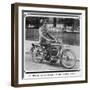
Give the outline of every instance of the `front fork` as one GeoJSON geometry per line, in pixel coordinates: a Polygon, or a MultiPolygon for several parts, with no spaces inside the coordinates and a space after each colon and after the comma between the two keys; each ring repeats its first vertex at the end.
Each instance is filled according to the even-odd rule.
{"type": "Polygon", "coordinates": [[[58,62],[61,63],[62,58],[62,54],[63,50],[61,45],[59,48],[58,55],[57,54],[58,58],[58,62]]]}

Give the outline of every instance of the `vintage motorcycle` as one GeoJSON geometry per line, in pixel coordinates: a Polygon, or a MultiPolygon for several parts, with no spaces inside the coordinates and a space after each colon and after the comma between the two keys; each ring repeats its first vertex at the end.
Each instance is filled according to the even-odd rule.
{"type": "Polygon", "coordinates": [[[66,68],[69,69],[73,68],[76,64],[76,55],[75,54],[71,49],[67,48],[65,50],[63,43],[58,40],[53,40],[55,41],[48,42],[48,46],[46,49],[45,46],[41,46],[40,43],[36,43],[34,44],[33,42],[31,50],[32,54],[32,60],[37,63],[41,63],[45,60],[51,64],[56,64],[58,61],[59,65],[61,65],[66,68]]]}

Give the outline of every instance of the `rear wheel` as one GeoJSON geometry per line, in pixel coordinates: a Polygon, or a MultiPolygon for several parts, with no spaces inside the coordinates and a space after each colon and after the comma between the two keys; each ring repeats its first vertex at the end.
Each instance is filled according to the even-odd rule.
{"type": "Polygon", "coordinates": [[[43,58],[43,53],[41,48],[39,47],[37,47],[33,50],[32,55],[32,60],[37,63],[38,63],[42,62],[43,58]]]}
{"type": "Polygon", "coordinates": [[[62,53],[62,58],[61,63],[63,67],[64,65],[64,67],[69,69],[73,68],[76,64],[76,57],[74,53],[74,52],[69,49],[65,49],[62,53]]]}

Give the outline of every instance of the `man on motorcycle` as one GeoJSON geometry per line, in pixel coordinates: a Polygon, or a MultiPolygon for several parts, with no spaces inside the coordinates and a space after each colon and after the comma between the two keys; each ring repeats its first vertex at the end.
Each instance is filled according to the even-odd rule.
{"type": "Polygon", "coordinates": [[[51,41],[55,41],[54,37],[48,32],[47,24],[47,20],[43,20],[41,27],[39,29],[39,36],[40,44],[43,48],[43,45],[47,51],[47,56],[46,57],[48,61],[50,58],[49,59],[50,55],[50,43],[51,41]]]}

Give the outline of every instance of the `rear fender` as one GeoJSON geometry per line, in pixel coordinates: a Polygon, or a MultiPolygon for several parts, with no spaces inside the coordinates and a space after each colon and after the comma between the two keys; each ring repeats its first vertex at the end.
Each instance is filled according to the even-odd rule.
{"type": "Polygon", "coordinates": [[[36,45],[32,43],[32,46],[30,50],[32,53],[37,46],[36,45]]]}

